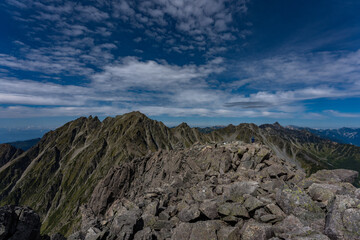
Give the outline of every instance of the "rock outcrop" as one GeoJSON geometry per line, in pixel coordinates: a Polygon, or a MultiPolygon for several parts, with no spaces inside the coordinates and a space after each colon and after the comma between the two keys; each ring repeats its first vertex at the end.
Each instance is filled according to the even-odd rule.
{"type": "Polygon", "coordinates": [[[18,149],[14,147],[9,144],[0,144],[0,168],[13,159],[14,159],[20,155],[22,152],[23,154],[23,150],[19,149],[18,149]]]}
{"type": "Polygon", "coordinates": [[[29,208],[25,207],[12,206],[8,205],[0,208],[0,240],[40,240],[40,229],[41,225],[39,215],[29,208]]]}
{"type": "Polygon", "coordinates": [[[97,117],[82,117],[66,124],[54,131],[49,132],[33,147],[17,158],[7,162],[6,166],[0,167],[0,205],[12,204],[30,206],[39,214],[43,223],[43,232],[51,235],[59,231],[67,235],[79,226],[80,213],[79,206],[86,203],[96,185],[106,174],[112,166],[125,163],[134,158],[146,155],[148,151],[156,151],[160,149],[166,149],[183,148],[191,145],[196,141],[201,141],[203,136],[199,135],[197,130],[181,125],[177,128],[170,129],[162,123],[150,119],[137,111],[113,118],[109,117],[101,122],[97,117]]]}
{"type": "Polygon", "coordinates": [[[351,184],[357,178],[357,172],[350,170],[322,170],[306,178],[304,171],[292,163],[277,156],[268,148],[259,144],[244,144],[239,141],[220,145],[196,145],[185,150],[158,151],[113,168],[94,190],[88,204],[82,207],[82,226],[80,231],[76,232],[68,238],[73,240],[102,239],[140,240],[151,239],[182,239],[186,240],[219,239],[265,240],[292,239],[302,240],[309,239],[360,239],[359,227],[360,217],[360,191],[351,184]]]}

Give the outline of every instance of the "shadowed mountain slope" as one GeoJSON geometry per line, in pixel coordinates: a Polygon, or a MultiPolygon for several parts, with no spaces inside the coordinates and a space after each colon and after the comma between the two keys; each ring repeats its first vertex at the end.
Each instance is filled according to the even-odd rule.
{"type": "Polygon", "coordinates": [[[20,149],[18,149],[9,144],[0,144],[0,168],[8,162],[20,155],[20,154],[24,152],[20,149]]]}
{"type": "Polygon", "coordinates": [[[8,144],[12,145],[14,147],[22,150],[25,151],[29,149],[35,145],[39,142],[41,138],[35,138],[37,139],[33,139],[22,141],[10,142],[6,144],[8,144]]]}
{"type": "Polygon", "coordinates": [[[330,129],[322,129],[302,128],[290,126],[289,128],[291,128],[304,129],[317,135],[321,137],[329,139],[340,143],[356,145],[356,146],[360,146],[360,128],[350,128],[330,129]]]}

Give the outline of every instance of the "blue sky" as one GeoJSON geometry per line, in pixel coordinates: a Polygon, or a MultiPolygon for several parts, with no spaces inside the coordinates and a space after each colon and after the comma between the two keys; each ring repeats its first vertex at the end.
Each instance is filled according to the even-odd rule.
{"type": "Polygon", "coordinates": [[[289,124],[321,128],[360,127],[360,13],[360,1],[342,0],[292,1],[286,0],[154,0],[150,1],[108,0],[86,1],[50,0],[5,0],[0,3],[0,122],[2,128],[31,129],[51,129],[79,116],[97,115],[101,117],[117,115],[136,110],[140,111],[171,126],[185,121],[194,126],[237,124],[242,122],[269,123],[277,121],[284,125],[289,124]]]}

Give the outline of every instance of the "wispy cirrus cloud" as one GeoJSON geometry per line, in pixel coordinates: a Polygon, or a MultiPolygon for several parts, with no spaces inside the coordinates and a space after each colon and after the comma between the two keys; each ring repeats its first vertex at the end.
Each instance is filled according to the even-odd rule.
{"type": "MultiPolygon", "coordinates": [[[[212,89],[211,75],[221,74],[225,70],[222,59],[216,59],[200,66],[192,65],[177,66],[161,61],[143,61],[134,57],[122,59],[113,64],[105,66],[101,72],[91,75],[91,81],[83,86],[67,85],[10,79],[0,81],[0,103],[26,105],[40,105],[49,107],[36,107],[36,111],[30,112],[31,107],[20,106],[3,108],[2,113],[8,112],[5,116],[14,116],[22,110],[28,115],[64,115],[98,114],[102,115],[120,113],[124,111],[139,110],[150,115],[166,114],[173,116],[221,116],[244,117],[291,118],[300,114],[302,118],[313,117],[312,113],[306,113],[305,101],[323,98],[331,98],[348,97],[350,92],[328,87],[306,88],[289,91],[261,91],[247,96],[224,89],[212,89]]],[[[355,90],[353,94],[359,94],[355,90]]]]}
{"type": "Polygon", "coordinates": [[[265,86],[277,89],[293,87],[298,87],[295,85],[308,86],[317,86],[323,84],[335,85],[339,86],[341,85],[345,88],[352,85],[358,84],[360,73],[360,50],[355,51],[329,52],[299,53],[292,53],[274,56],[258,60],[240,62],[235,66],[238,70],[238,76],[243,79],[232,83],[232,87],[248,85],[247,86],[256,89],[261,89],[265,86]]]}
{"type": "Polygon", "coordinates": [[[333,110],[325,110],[324,113],[329,114],[336,117],[347,118],[360,118],[360,113],[349,113],[341,112],[333,110]]]}

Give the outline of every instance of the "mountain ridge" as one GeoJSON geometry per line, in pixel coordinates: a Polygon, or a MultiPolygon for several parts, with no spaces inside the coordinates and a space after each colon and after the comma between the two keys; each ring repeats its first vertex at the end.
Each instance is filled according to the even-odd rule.
{"type": "Polygon", "coordinates": [[[360,128],[353,128],[345,127],[334,129],[318,129],[306,127],[301,127],[290,125],[291,126],[286,126],[286,128],[293,129],[301,130],[305,130],[315,134],[320,137],[328,139],[339,143],[348,144],[359,146],[360,146],[360,128]]]}
{"type": "Polygon", "coordinates": [[[45,134],[43,138],[32,148],[6,163],[0,170],[0,205],[11,204],[30,206],[39,213],[43,223],[41,231],[45,233],[59,232],[68,235],[78,228],[81,220],[80,207],[87,202],[95,187],[108,173],[112,167],[124,164],[135,158],[142,157],[151,152],[162,150],[168,151],[188,148],[197,143],[214,143],[221,144],[225,142],[241,141],[249,144],[253,136],[255,141],[269,147],[278,155],[294,164],[303,167],[309,174],[323,168],[333,168],[345,163],[352,167],[357,167],[360,162],[359,147],[338,144],[322,139],[311,133],[305,131],[289,130],[277,124],[264,125],[246,124],[232,125],[203,134],[197,128],[191,128],[184,123],[172,128],[166,127],[163,123],[150,119],[139,111],[126,114],[114,117],[109,117],[101,121],[96,117],[81,117],[45,134]],[[337,156],[327,161],[329,156],[337,156]],[[336,158],[345,154],[340,160],[336,158]]]}
{"type": "Polygon", "coordinates": [[[18,149],[20,149],[24,151],[28,150],[29,149],[32,147],[42,139],[40,138],[36,138],[27,140],[11,142],[6,143],[18,149]]]}

